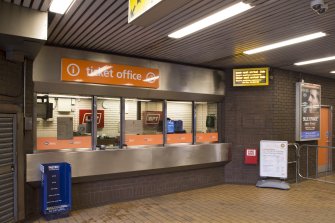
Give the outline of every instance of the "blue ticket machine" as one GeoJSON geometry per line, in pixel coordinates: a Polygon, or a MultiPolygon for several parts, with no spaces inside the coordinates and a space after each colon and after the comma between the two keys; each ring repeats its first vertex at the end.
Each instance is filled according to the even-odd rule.
{"type": "Polygon", "coordinates": [[[42,213],[48,221],[49,220],[65,217],[69,216],[72,204],[71,193],[71,165],[68,163],[50,163],[46,164],[40,164],[41,176],[41,206],[42,213]]]}

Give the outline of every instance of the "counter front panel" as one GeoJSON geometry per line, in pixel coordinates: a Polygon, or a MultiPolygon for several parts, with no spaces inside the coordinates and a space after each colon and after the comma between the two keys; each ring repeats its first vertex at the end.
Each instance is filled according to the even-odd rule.
{"type": "Polygon", "coordinates": [[[44,152],[27,155],[26,181],[31,182],[40,181],[41,177],[40,172],[40,164],[46,163],[67,162],[71,164],[72,170],[72,177],[76,177],[95,176],[109,174],[148,170],[195,165],[230,161],[231,144],[227,143],[217,143],[213,144],[187,145],[173,145],[165,147],[143,148],[120,149],[101,151],[89,151],[67,152],[44,152]]]}

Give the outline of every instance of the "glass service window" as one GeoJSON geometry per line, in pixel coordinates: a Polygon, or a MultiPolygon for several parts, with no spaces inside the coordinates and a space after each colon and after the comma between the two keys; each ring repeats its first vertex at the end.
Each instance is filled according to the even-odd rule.
{"type": "Polygon", "coordinates": [[[167,112],[166,131],[168,135],[167,136],[167,144],[182,143],[192,143],[192,102],[172,101],[168,101],[167,104],[167,112]]]}
{"type": "Polygon", "coordinates": [[[130,99],[125,99],[125,143],[127,146],[150,145],[163,145],[163,101],[152,100],[130,99]]]}
{"type": "Polygon", "coordinates": [[[107,149],[118,148],[120,143],[120,98],[110,98],[98,97],[97,100],[97,147],[101,149],[107,149]]]}
{"type": "Polygon", "coordinates": [[[91,129],[92,131],[91,119],[92,97],[69,95],[37,94],[37,100],[35,105],[36,121],[36,137],[35,150],[47,150],[70,149],[92,148],[91,129]]]}
{"type": "Polygon", "coordinates": [[[196,143],[198,143],[218,142],[217,120],[217,103],[197,102],[196,103],[196,143]]]}

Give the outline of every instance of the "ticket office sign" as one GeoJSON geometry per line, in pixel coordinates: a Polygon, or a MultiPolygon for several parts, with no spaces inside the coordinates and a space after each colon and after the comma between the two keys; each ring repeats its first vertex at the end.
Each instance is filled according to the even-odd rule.
{"type": "Polygon", "coordinates": [[[296,85],[296,141],[300,141],[319,140],[320,138],[320,123],[321,101],[321,86],[319,85],[307,83],[298,82],[296,85]]]}
{"type": "Polygon", "coordinates": [[[253,68],[237,69],[233,69],[233,86],[265,86],[269,85],[269,70],[268,66],[263,68],[253,68]]]}
{"type": "Polygon", "coordinates": [[[74,59],[62,58],[61,63],[61,80],[64,81],[92,83],[110,85],[118,85],[132,87],[159,88],[159,70],[157,69],[124,65],[117,64],[105,63],[93,61],[74,59]]]}
{"type": "Polygon", "coordinates": [[[286,141],[261,140],[260,145],[260,176],[263,177],[273,177],[277,178],[286,179],[287,177],[288,155],[288,142],[286,141]]]}

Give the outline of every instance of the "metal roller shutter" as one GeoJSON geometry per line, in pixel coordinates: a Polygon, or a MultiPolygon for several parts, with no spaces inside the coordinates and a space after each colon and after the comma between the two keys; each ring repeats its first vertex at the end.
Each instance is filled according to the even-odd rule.
{"type": "Polygon", "coordinates": [[[13,115],[6,115],[0,114],[0,222],[14,222],[15,220],[15,173],[14,169],[15,163],[15,120],[13,115]]]}

